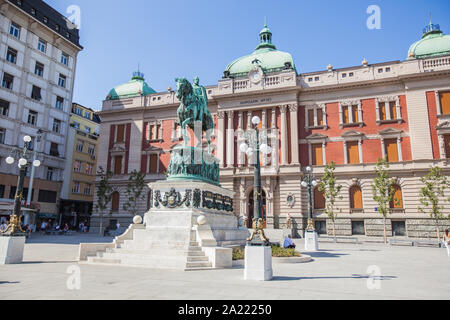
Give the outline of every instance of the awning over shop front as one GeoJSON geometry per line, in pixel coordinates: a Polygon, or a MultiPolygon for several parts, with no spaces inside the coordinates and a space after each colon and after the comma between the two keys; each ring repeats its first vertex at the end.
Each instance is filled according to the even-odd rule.
{"type": "Polygon", "coordinates": [[[47,213],[43,213],[41,212],[37,214],[36,218],[41,219],[56,219],[60,216],[57,214],[47,213]]]}

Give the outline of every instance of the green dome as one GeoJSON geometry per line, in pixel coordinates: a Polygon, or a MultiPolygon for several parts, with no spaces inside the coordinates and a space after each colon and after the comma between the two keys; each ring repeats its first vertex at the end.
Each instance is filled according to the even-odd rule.
{"type": "Polygon", "coordinates": [[[424,34],[421,40],[414,43],[410,48],[408,54],[408,59],[412,59],[417,58],[417,59],[430,57],[439,56],[450,54],[450,35],[444,35],[440,29],[438,25],[431,24],[424,29],[424,34]]]}
{"type": "Polygon", "coordinates": [[[156,93],[156,91],[149,87],[144,78],[144,74],[139,72],[135,72],[131,80],[127,83],[118,86],[111,90],[107,96],[106,100],[115,100],[129,98],[144,95],[144,96],[156,93]]]}
{"type": "Polygon", "coordinates": [[[272,42],[272,33],[266,24],[260,34],[260,43],[253,53],[251,54],[237,59],[228,65],[224,73],[225,77],[234,76],[234,77],[247,75],[254,67],[257,62],[264,72],[272,72],[287,69],[291,69],[295,70],[295,65],[291,54],[277,50],[275,45],[272,42]]]}

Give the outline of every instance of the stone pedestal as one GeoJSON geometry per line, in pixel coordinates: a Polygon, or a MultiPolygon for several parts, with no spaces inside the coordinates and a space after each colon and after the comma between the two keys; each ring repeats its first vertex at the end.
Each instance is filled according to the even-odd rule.
{"type": "Polygon", "coordinates": [[[14,237],[10,236],[0,236],[0,265],[11,264],[19,264],[23,262],[23,254],[26,237],[24,236],[18,236],[14,237]]]}
{"type": "Polygon", "coordinates": [[[247,280],[268,281],[272,280],[273,276],[272,261],[272,248],[264,246],[246,246],[245,253],[245,262],[244,279],[247,280]]]}
{"type": "Polygon", "coordinates": [[[317,232],[313,231],[306,231],[305,234],[305,251],[310,252],[318,251],[319,250],[318,245],[318,236],[317,232]]]}

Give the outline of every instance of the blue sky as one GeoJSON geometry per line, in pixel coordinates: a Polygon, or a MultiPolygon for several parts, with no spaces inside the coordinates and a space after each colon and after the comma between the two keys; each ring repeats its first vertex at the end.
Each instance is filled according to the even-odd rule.
{"type": "Polygon", "coordinates": [[[236,58],[251,53],[260,41],[258,35],[263,26],[265,16],[273,33],[273,42],[279,50],[291,53],[299,73],[325,70],[330,63],[336,68],[360,65],[364,57],[371,63],[405,59],[410,45],[421,38],[423,28],[429,23],[431,12],[433,22],[440,25],[445,34],[450,34],[450,1],[446,0],[317,0],[313,1],[297,0],[192,0],[188,1],[180,0],[135,0],[131,1],[111,0],[44,0],[67,17],[66,9],[71,5],[78,5],[81,10],[81,43],[84,49],[79,55],[75,85],[74,101],[98,111],[110,89],[131,79],[132,72],[136,70],[139,64],[148,84],[157,91],[166,91],[168,86],[175,87],[174,78],[182,76],[191,79],[198,74],[203,85],[215,85],[222,76],[227,65],[236,58]],[[378,5],[381,10],[381,30],[369,30],[365,24],[370,15],[365,12],[370,5],[378,5]]]}

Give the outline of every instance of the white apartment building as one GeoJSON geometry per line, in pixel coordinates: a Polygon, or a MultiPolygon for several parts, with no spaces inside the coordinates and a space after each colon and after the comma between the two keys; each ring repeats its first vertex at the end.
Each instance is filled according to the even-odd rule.
{"type": "MultiPolygon", "coordinates": [[[[17,164],[7,165],[4,160],[14,147],[24,147],[23,136],[28,135],[32,137],[31,149],[37,152],[37,159],[41,161],[41,166],[36,170],[33,191],[32,203],[35,203],[38,210],[37,218],[53,218],[57,216],[57,206],[66,160],[66,141],[72,104],[77,55],[83,49],[79,43],[79,30],[63,16],[44,2],[39,0],[0,0],[0,145],[0,199],[13,199],[17,182],[18,169],[17,164]]],[[[28,191],[28,177],[25,181],[25,198],[28,191]]],[[[0,206],[0,215],[7,215],[7,210],[2,211],[0,206]]]]}

